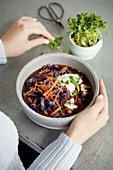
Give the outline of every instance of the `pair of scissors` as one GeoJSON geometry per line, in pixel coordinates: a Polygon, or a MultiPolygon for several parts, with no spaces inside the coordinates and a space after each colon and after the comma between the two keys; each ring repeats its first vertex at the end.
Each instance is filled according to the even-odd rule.
{"type": "Polygon", "coordinates": [[[52,2],[54,3],[49,3],[48,6],[41,6],[38,11],[38,15],[42,18],[49,21],[53,21],[57,23],[59,25],[64,29],[64,27],[62,23],[61,24],[61,20],[64,14],[64,10],[62,6],[58,3],[52,2]],[[54,8],[55,6],[60,8],[61,12],[61,14],[59,17],[54,10],[54,8]],[[43,14],[42,16],[43,9],[47,9],[46,10],[51,18],[46,18],[43,14]]]}

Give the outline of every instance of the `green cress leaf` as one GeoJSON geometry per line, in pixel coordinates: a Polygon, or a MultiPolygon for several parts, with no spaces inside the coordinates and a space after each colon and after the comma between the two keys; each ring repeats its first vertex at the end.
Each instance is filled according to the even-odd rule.
{"type": "Polygon", "coordinates": [[[79,85],[77,83],[76,86],[79,93],[80,90],[79,85]]]}
{"type": "Polygon", "coordinates": [[[78,93],[79,92],[75,89],[72,93],[72,95],[74,95],[78,93]]]}
{"type": "Polygon", "coordinates": [[[41,53],[41,55],[45,55],[47,53],[41,53]]]}
{"type": "Polygon", "coordinates": [[[80,79],[81,78],[76,77],[76,80],[74,80],[73,76],[69,76],[70,81],[71,83],[76,85],[77,91],[76,89],[77,93],[81,90],[80,89],[78,84],[80,79]]]}
{"type": "Polygon", "coordinates": [[[72,34],[72,39],[77,45],[85,47],[92,46],[98,42],[101,38],[99,31],[103,30],[107,34],[109,30],[108,29],[107,22],[105,22],[103,18],[100,16],[96,15],[96,12],[91,13],[93,14],[83,13],[77,13],[76,18],[69,18],[67,21],[67,22],[69,26],[71,31],[68,32],[72,34]]]}
{"type": "Polygon", "coordinates": [[[68,79],[65,83],[65,84],[69,84],[69,83],[68,79]]]}
{"type": "Polygon", "coordinates": [[[90,86],[84,85],[83,87],[84,89],[88,88],[92,88],[90,86]]]}
{"type": "Polygon", "coordinates": [[[69,79],[73,79],[73,76],[69,76],[69,79]]]}
{"type": "Polygon", "coordinates": [[[81,77],[76,77],[77,84],[78,82],[79,84],[80,78],[81,77]]]}
{"type": "MultiPolygon", "coordinates": [[[[58,36],[55,34],[52,35],[56,38],[55,39],[54,41],[49,40],[49,44],[43,44],[45,45],[49,45],[51,49],[52,50],[56,50],[54,49],[58,50],[55,52],[59,52],[61,50],[61,41],[63,38],[63,36],[58,36]]],[[[62,48],[62,51],[65,52],[66,52],[66,49],[64,48],[62,48]]]]}
{"type": "Polygon", "coordinates": [[[69,101],[65,103],[69,104],[67,105],[69,105],[73,104],[69,101]]]}
{"type": "Polygon", "coordinates": [[[49,44],[48,44],[52,50],[57,49],[57,52],[60,51],[61,47],[60,48],[60,43],[63,38],[62,36],[58,36],[60,37],[55,37],[55,40],[53,41],[49,41],[49,44]]]}
{"type": "Polygon", "coordinates": [[[79,82],[80,78],[76,77],[76,80],[74,80],[73,76],[69,76],[70,82],[73,84],[77,85],[79,82]]]}
{"type": "Polygon", "coordinates": [[[64,52],[66,52],[66,49],[64,48],[61,50],[64,52]]]}

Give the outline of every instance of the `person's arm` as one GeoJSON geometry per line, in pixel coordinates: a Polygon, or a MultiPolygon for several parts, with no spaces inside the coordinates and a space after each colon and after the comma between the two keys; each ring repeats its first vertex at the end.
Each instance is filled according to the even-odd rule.
{"type": "Polygon", "coordinates": [[[51,40],[54,41],[54,37],[49,33],[41,23],[37,21],[37,19],[29,17],[22,17],[16,21],[11,27],[8,31],[8,32],[4,34],[0,41],[0,64],[4,64],[7,62],[7,58],[12,57],[14,57],[20,55],[34,47],[43,44],[48,44],[50,39],[51,40]],[[39,35],[39,37],[31,40],[29,40],[29,36],[31,35],[34,34],[39,35]]]}
{"type": "Polygon", "coordinates": [[[0,64],[6,64],[7,62],[7,60],[4,47],[1,39],[0,40],[0,64]]]}
{"type": "Polygon", "coordinates": [[[24,170],[24,168],[21,161],[20,160],[20,159],[18,155],[18,135],[17,130],[12,120],[2,112],[0,110],[0,170],[6,170],[4,169],[10,170],[14,170],[18,168],[16,167],[20,167],[21,170],[24,170]]]}
{"type": "Polygon", "coordinates": [[[50,170],[69,170],[72,166],[76,160],[82,148],[81,144],[82,144],[104,126],[106,125],[108,118],[109,120],[108,109],[108,101],[106,92],[103,81],[99,79],[100,89],[100,94],[97,98],[94,105],[84,111],[76,117],[75,118],[71,124],[66,134],[62,133],[57,139],[42,151],[40,155],[32,164],[28,169],[29,170],[41,170],[41,169],[45,170],[49,169],[50,170]]]}
{"type": "Polygon", "coordinates": [[[105,126],[109,118],[108,109],[108,99],[105,87],[103,81],[104,80],[99,80],[100,94],[96,99],[95,104],[76,117],[71,124],[67,132],[67,134],[72,140],[78,142],[76,143],[82,144],[93,135],[103,127],[105,126]]]}
{"type": "MultiPolygon", "coordinates": [[[[62,133],[61,134],[57,139],[42,151],[40,155],[32,164],[28,169],[29,170],[48,170],[46,169],[53,170],[69,170],[72,166],[76,160],[82,148],[81,144],[82,144],[100,129],[104,126],[106,125],[108,118],[109,120],[108,109],[108,101],[106,92],[103,81],[99,79],[100,89],[100,94],[97,98],[94,105],[84,111],[75,118],[71,124],[66,134],[62,133]]],[[[22,167],[20,168],[24,170],[24,168],[19,158],[18,153],[18,136],[16,128],[13,122],[6,116],[1,112],[0,113],[0,169],[4,169],[8,168],[12,170],[17,168],[18,167],[22,167]]]]}
{"type": "Polygon", "coordinates": [[[70,139],[65,133],[61,133],[59,137],[53,142],[48,146],[46,147],[44,151],[42,151],[40,155],[38,157],[32,164],[28,169],[29,170],[62,170],[69,170],[72,166],[76,160],[82,148],[83,147],[70,139]]]}

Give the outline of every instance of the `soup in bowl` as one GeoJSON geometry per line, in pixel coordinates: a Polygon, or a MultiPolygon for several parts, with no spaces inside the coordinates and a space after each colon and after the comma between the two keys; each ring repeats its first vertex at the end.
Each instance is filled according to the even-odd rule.
{"type": "Polygon", "coordinates": [[[29,118],[38,124],[45,127],[54,129],[58,129],[67,127],[74,118],[75,116],[79,114],[85,109],[93,104],[97,95],[98,95],[99,89],[98,79],[93,69],[87,63],[72,55],[61,53],[53,53],[51,54],[43,55],[36,58],[32,60],[27,64],[23,68],[20,72],[17,79],[16,87],[17,95],[22,106],[24,111],[29,118]]]}

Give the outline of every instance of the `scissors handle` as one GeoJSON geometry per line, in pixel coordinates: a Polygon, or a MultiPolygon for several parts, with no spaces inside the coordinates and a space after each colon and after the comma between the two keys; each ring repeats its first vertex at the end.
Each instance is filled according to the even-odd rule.
{"type": "Polygon", "coordinates": [[[48,7],[46,6],[41,6],[38,11],[38,15],[42,18],[49,21],[54,21],[54,19],[48,7]],[[42,9],[46,9],[48,12],[51,18],[52,19],[44,17],[41,13],[42,9]]]}
{"type": "Polygon", "coordinates": [[[41,6],[38,11],[38,15],[42,18],[49,21],[55,21],[59,20],[63,17],[64,13],[64,9],[63,8],[60,4],[56,3],[49,3],[48,7],[46,6],[41,6]],[[61,10],[61,12],[62,12],[60,17],[59,18],[53,9],[52,6],[55,6],[53,5],[58,6],[59,6],[61,10]],[[44,17],[41,13],[41,11],[44,9],[46,9],[49,14],[51,18],[52,19],[44,17]],[[53,17],[53,15],[54,15],[54,16],[53,17]]]}
{"type": "Polygon", "coordinates": [[[60,20],[63,16],[64,15],[64,11],[63,7],[59,4],[54,2],[55,3],[49,3],[49,7],[54,15],[55,15],[56,18],[60,20]],[[53,5],[59,6],[61,10],[61,12],[62,12],[60,17],[59,18],[53,9],[52,6],[55,6],[53,5]]]}

